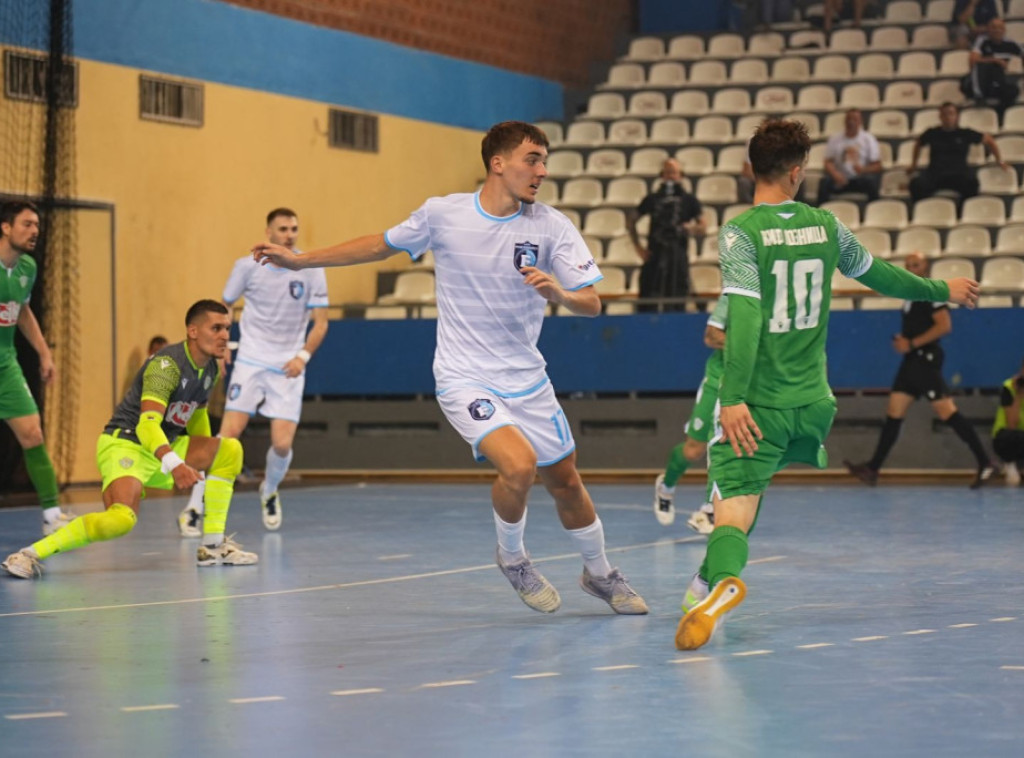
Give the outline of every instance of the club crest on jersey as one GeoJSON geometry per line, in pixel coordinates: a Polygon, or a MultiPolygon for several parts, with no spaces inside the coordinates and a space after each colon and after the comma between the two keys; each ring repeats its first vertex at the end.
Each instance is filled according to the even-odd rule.
{"type": "Polygon", "coordinates": [[[472,419],[479,421],[486,420],[492,417],[495,411],[495,406],[491,400],[482,398],[475,400],[467,406],[472,419]]]}
{"type": "Polygon", "coordinates": [[[28,277],[23,275],[19,279],[20,286],[24,287],[27,286],[28,282],[28,277]]]}
{"type": "Polygon", "coordinates": [[[539,254],[539,245],[528,242],[514,242],[513,262],[517,270],[521,271],[523,267],[531,267],[536,266],[539,254]]]}
{"type": "Polygon", "coordinates": [[[297,300],[303,296],[305,289],[304,283],[298,280],[294,280],[289,283],[289,292],[292,297],[297,300]]]}
{"type": "Polygon", "coordinates": [[[211,386],[212,380],[211,376],[207,375],[204,380],[203,387],[204,385],[204,390],[209,390],[210,386],[211,386]]]}
{"type": "Polygon", "coordinates": [[[124,457],[118,461],[119,465],[124,469],[128,469],[132,467],[134,463],[133,459],[128,457],[124,457]]]}
{"type": "Polygon", "coordinates": [[[240,396],[241,388],[240,384],[236,383],[231,384],[228,392],[228,396],[230,400],[236,400],[240,396]]]}

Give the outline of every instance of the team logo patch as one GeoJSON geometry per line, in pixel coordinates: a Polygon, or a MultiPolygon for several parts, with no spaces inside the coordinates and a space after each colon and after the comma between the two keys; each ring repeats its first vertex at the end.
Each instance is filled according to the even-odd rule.
{"type": "Polygon", "coordinates": [[[23,275],[19,279],[20,286],[24,287],[27,286],[28,282],[28,277],[23,275]]]}
{"type": "Polygon", "coordinates": [[[481,398],[475,400],[469,404],[468,409],[472,419],[479,421],[486,420],[492,417],[495,411],[495,407],[492,401],[488,399],[481,398]]]}
{"type": "Polygon", "coordinates": [[[301,298],[306,290],[303,282],[298,280],[294,280],[289,283],[289,292],[292,297],[297,300],[301,298]]]}
{"type": "Polygon", "coordinates": [[[230,400],[235,400],[239,397],[241,390],[241,386],[237,383],[231,384],[228,392],[228,396],[230,400]]]}
{"type": "Polygon", "coordinates": [[[537,263],[539,254],[539,245],[528,242],[514,243],[513,261],[517,270],[521,271],[524,266],[534,267],[537,263]]]}
{"type": "Polygon", "coordinates": [[[130,469],[134,464],[134,460],[128,457],[124,457],[118,461],[119,465],[124,469],[130,469]]]}
{"type": "Polygon", "coordinates": [[[207,375],[204,380],[204,389],[207,390],[211,387],[212,380],[211,376],[207,375]]]}

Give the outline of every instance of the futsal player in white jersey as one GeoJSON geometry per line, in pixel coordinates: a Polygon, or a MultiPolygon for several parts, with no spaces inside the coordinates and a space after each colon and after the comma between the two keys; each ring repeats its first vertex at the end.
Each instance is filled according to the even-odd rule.
{"type": "MultiPolygon", "coordinates": [[[[292,446],[300,418],[306,366],[328,331],[326,279],[322,268],[298,272],[274,266],[260,266],[250,255],[236,261],[223,293],[223,300],[230,305],[244,297],[245,301],[240,322],[240,341],[228,387],[225,410],[219,436],[238,439],[256,412],[270,419],[271,445],[267,452],[264,478],[260,486],[263,524],[269,530],[277,530],[283,521],[278,486],[288,471],[293,455],[292,446]],[[312,313],[313,327],[308,328],[312,313]]],[[[289,208],[277,208],[268,213],[266,234],[269,242],[287,249],[294,255],[300,254],[295,248],[299,227],[296,213],[289,208]]],[[[201,482],[193,488],[189,503],[179,516],[179,528],[183,536],[201,536],[204,486],[201,482]]]]}
{"type": "Polygon", "coordinates": [[[606,558],[602,523],[575,467],[575,441],[545,371],[545,360],[536,347],[548,301],[579,315],[596,316],[602,306],[593,284],[603,278],[579,233],[563,214],[534,200],[546,174],[547,138],[541,130],[523,122],[503,122],[492,127],[482,141],[482,156],[488,175],[479,193],[430,198],[404,222],[383,233],[363,237],[300,256],[270,241],[253,247],[254,258],[266,264],[296,269],[357,264],[384,259],[404,250],[416,260],[429,248],[434,253],[438,319],[434,372],[438,400],[446,418],[471,446],[476,459],[489,461],[498,470],[491,494],[498,538],[497,563],[527,606],[550,613],[560,608],[560,595],[534,566],[523,544],[527,498],[537,473],[555,501],[559,518],[584,558],[581,589],[607,602],[619,614],[645,614],[648,606],[606,558]]]}

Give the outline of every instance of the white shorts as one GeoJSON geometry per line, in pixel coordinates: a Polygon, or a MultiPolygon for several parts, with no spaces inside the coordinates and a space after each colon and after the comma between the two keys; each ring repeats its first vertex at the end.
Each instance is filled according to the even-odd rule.
{"type": "Polygon", "coordinates": [[[242,412],[251,416],[257,413],[268,418],[298,422],[300,418],[305,379],[304,373],[291,379],[282,372],[246,363],[237,363],[233,366],[227,389],[225,410],[242,412]]]}
{"type": "Polygon", "coordinates": [[[488,434],[503,426],[515,426],[522,432],[537,454],[538,466],[553,465],[571,454],[575,448],[575,442],[563,410],[557,400],[551,383],[547,381],[539,387],[522,395],[506,396],[478,386],[453,387],[439,391],[437,398],[444,415],[454,428],[471,446],[475,459],[480,462],[486,460],[479,452],[479,444],[488,434]]]}

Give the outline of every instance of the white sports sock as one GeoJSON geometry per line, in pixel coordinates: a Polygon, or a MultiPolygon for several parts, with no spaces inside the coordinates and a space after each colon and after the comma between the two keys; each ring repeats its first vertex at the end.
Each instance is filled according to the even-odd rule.
{"type": "Polygon", "coordinates": [[[524,543],[524,536],[526,521],[526,511],[519,522],[511,524],[503,521],[497,513],[492,511],[496,527],[499,550],[503,561],[507,564],[518,562],[527,558],[524,543]]]}
{"type": "Polygon", "coordinates": [[[598,516],[592,524],[583,528],[574,530],[570,529],[566,530],[578,548],[584,560],[585,565],[591,575],[598,577],[605,577],[613,570],[605,554],[603,524],[598,516]]]}
{"type": "Polygon", "coordinates": [[[279,456],[271,446],[267,452],[264,480],[260,488],[261,492],[264,496],[277,492],[278,487],[286,475],[293,457],[293,450],[289,450],[286,456],[279,456]]]}
{"type": "Polygon", "coordinates": [[[61,509],[60,506],[52,506],[47,508],[43,509],[43,519],[48,523],[50,523],[59,517],[61,513],[61,509]]]}
{"type": "Polygon", "coordinates": [[[203,479],[196,483],[193,487],[191,491],[188,507],[200,514],[204,513],[205,480],[203,479]]]}

